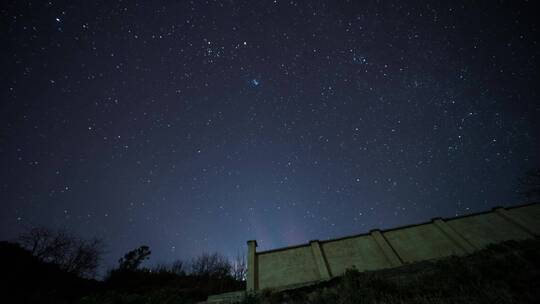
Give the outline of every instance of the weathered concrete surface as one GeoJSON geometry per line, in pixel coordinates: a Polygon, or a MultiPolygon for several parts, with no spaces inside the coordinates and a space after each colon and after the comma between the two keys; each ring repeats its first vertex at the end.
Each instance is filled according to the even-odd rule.
{"type": "Polygon", "coordinates": [[[496,211],[503,211],[518,225],[523,228],[530,233],[536,236],[540,236],[540,221],[537,219],[540,219],[540,204],[536,204],[521,208],[503,209],[505,208],[496,209],[496,211]]]}
{"type": "Polygon", "coordinates": [[[493,213],[489,213],[466,217],[449,220],[447,222],[457,233],[461,235],[473,245],[477,248],[482,248],[493,243],[497,243],[508,240],[517,240],[529,238],[532,236],[497,214],[492,212],[493,213]]]}
{"type": "Polygon", "coordinates": [[[327,264],[326,259],[320,245],[320,243],[318,240],[314,240],[310,242],[310,243],[312,250],[313,255],[316,262],[319,273],[319,278],[323,280],[326,280],[331,278],[328,265],[327,264]]]}
{"type": "Polygon", "coordinates": [[[361,271],[395,267],[403,264],[455,255],[465,255],[483,248],[488,245],[508,240],[518,240],[536,237],[540,234],[540,204],[532,204],[511,208],[497,208],[489,212],[448,219],[435,219],[431,222],[382,231],[374,230],[370,233],[324,241],[313,241],[308,244],[260,252],[256,252],[256,241],[248,241],[248,262],[247,285],[248,292],[271,288],[281,290],[293,286],[304,285],[328,279],[343,274],[347,268],[354,267],[361,271]]]}
{"type": "Polygon", "coordinates": [[[403,263],[402,259],[398,256],[395,250],[387,240],[383,234],[378,230],[374,230],[370,232],[370,233],[373,238],[381,250],[383,256],[385,256],[388,262],[390,267],[396,267],[402,265],[403,263]]]}
{"type": "Polygon", "coordinates": [[[270,288],[320,280],[321,278],[313,252],[310,245],[305,245],[285,250],[271,251],[261,253],[257,253],[258,273],[257,281],[259,289],[270,288]]]}
{"type": "Polygon", "coordinates": [[[408,263],[435,258],[439,258],[452,255],[460,255],[466,253],[436,226],[430,223],[430,224],[419,225],[406,228],[393,230],[384,232],[384,235],[404,263],[408,263]]]}
{"type": "Polygon", "coordinates": [[[322,242],[321,247],[326,257],[331,276],[336,276],[345,272],[346,268],[350,268],[350,265],[354,265],[359,271],[379,269],[391,266],[383,254],[381,256],[381,250],[373,238],[369,235],[347,238],[338,240],[322,242]]]}
{"type": "Polygon", "coordinates": [[[248,272],[246,280],[246,287],[247,291],[252,291],[258,289],[258,280],[255,278],[258,278],[258,272],[256,251],[257,243],[254,239],[247,242],[248,248],[247,264],[248,272]]]}
{"type": "Polygon", "coordinates": [[[452,241],[457,245],[464,254],[468,254],[472,253],[477,250],[472,244],[461,235],[459,234],[443,220],[439,218],[433,220],[433,225],[439,229],[452,241]]]}

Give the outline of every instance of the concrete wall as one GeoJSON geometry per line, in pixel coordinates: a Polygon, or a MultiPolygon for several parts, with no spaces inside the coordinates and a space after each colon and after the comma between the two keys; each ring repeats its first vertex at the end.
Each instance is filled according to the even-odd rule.
{"type": "Polygon", "coordinates": [[[515,239],[524,239],[530,237],[530,235],[511,222],[496,213],[488,213],[475,216],[461,218],[449,220],[447,222],[449,226],[471,243],[474,247],[478,249],[490,244],[515,239]]]}
{"type": "Polygon", "coordinates": [[[364,235],[345,239],[322,242],[322,248],[326,258],[330,274],[334,276],[344,273],[346,269],[355,266],[359,271],[378,269],[391,266],[384,255],[381,254],[381,250],[373,238],[369,235],[364,235]]]}
{"type": "Polygon", "coordinates": [[[346,269],[354,267],[361,271],[396,267],[403,264],[455,255],[463,255],[471,253],[488,245],[508,240],[518,240],[535,237],[540,234],[540,204],[533,204],[506,209],[497,208],[489,212],[445,220],[436,218],[430,222],[382,231],[374,230],[366,234],[325,241],[312,241],[308,244],[260,252],[256,252],[256,241],[248,241],[248,263],[247,286],[248,292],[268,288],[282,288],[288,286],[307,284],[327,279],[343,274],[346,269]]]}
{"type": "Polygon", "coordinates": [[[258,269],[259,273],[258,281],[258,285],[260,289],[275,287],[319,280],[320,276],[314,256],[310,245],[299,247],[257,254],[258,269]]]}
{"type": "Polygon", "coordinates": [[[435,225],[431,223],[383,232],[385,237],[400,258],[405,263],[420,261],[435,258],[439,258],[452,255],[460,255],[466,253],[460,247],[444,234],[444,232],[435,225]]]}
{"type": "Polygon", "coordinates": [[[526,207],[506,209],[502,208],[496,210],[498,213],[524,230],[531,234],[540,235],[540,204],[534,204],[526,207]]]}

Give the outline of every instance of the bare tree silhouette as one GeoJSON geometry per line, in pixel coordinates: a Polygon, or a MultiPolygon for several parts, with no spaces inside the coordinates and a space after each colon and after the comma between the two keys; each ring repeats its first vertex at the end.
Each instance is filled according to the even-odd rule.
{"type": "Polygon", "coordinates": [[[68,272],[73,273],[81,277],[94,277],[96,273],[99,263],[104,252],[104,244],[102,240],[97,238],[87,239],[79,238],[62,229],[58,230],[54,230],[44,227],[35,227],[19,235],[17,240],[20,245],[42,261],[56,264],[62,269],[68,272]]]}

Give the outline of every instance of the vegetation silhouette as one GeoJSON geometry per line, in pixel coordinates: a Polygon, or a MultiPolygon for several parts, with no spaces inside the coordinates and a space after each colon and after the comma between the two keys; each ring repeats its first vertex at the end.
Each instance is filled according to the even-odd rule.
{"type": "Polygon", "coordinates": [[[18,244],[29,251],[35,257],[44,262],[55,264],[61,269],[67,272],[72,273],[80,277],[91,278],[95,277],[98,268],[104,252],[104,244],[103,240],[96,238],[86,240],[75,236],[64,229],[54,230],[44,227],[38,227],[27,230],[18,236],[18,244]]]}
{"type": "Polygon", "coordinates": [[[67,271],[60,266],[51,262],[47,262],[33,255],[31,251],[27,250],[17,243],[4,242],[0,242],[0,266],[3,282],[0,286],[0,290],[1,298],[3,303],[73,303],[79,300],[81,295],[88,294],[100,289],[101,283],[95,280],[86,278],[81,278],[75,273],[67,271]]]}
{"type": "Polygon", "coordinates": [[[151,253],[151,252],[148,246],[140,246],[140,247],[131,251],[125,254],[124,257],[119,260],[119,270],[128,271],[132,271],[138,269],[140,265],[143,261],[148,259],[151,253]]]}
{"type": "Polygon", "coordinates": [[[142,267],[143,262],[150,258],[152,252],[148,246],[141,246],[126,253],[118,262],[118,266],[110,269],[105,277],[99,281],[94,278],[104,251],[103,241],[96,239],[81,239],[65,230],[54,230],[42,227],[37,227],[24,232],[13,242],[0,242],[0,265],[6,284],[0,284],[2,298],[12,303],[194,303],[205,300],[211,294],[245,289],[245,261],[231,260],[217,253],[204,253],[190,261],[177,260],[170,264],[151,267],[142,267]]]}

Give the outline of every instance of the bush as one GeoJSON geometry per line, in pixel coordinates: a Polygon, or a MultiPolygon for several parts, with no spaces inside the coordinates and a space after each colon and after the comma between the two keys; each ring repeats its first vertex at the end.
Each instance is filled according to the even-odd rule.
{"type": "Polygon", "coordinates": [[[88,239],[88,240],[77,237],[65,230],[54,230],[44,227],[37,227],[29,230],[21,234],[17,240],[19,244],[33,255],[43,262],[56,264],[63,270],[67,272],[72,273],[80,277],[91,278],[95,276],[99,263],[104,252],[104,244],[102,240],[98,238],[88,239]]]}

